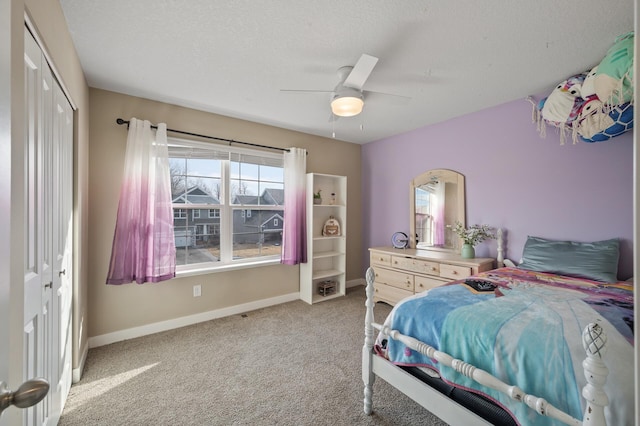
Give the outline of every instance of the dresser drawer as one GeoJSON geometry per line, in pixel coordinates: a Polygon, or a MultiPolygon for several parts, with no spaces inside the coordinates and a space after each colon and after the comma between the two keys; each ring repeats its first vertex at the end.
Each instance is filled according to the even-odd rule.
{"type": "Polygon", "coordinates": [[[402,289],[391,286],[376,283],[375,288],[374,297],[374,301],[383,301],[388,303],[394,305],[401,300],[405,298],[414,294],[413,291],[402,290],[402,289]]]}
{"type": "Polygon", "coordinates": [[[462,279],[472,275],[472,269],[471,267],[451,265],[447,264],[440,264],[440,277],[449,278],[453,280],[462,279]]]}
{"type": "Polygon", "coordinates": [[[417,293],[439,286],[447,282],[446,280],[442,280],[435,278],[420,276],[415,276],[414,281],[415,288],[415,292],[417,293]]]}
{"type": "Polygon", "coordinates": [[[402,257],[396,256],[392,256],[391,261],[391,265],[392,267],[411,271],[426,274],[435,275],[439,275],[439,268],[440,264],[435,262],[428,261],[412,258],[402,257]]]}
{"type": "Polygon", "coordinates": [[[370,255],[370,262],[371,266],[378,265],[387,266],[387,267],[391,265],[391,255],[387,254],[378,253],[372,252],[370,255]]]}
{"type": "Polygon", "coordinates": [[[394,287],[413,292],[414,288],[414,276],[411,274],[404,273],[400,271],[394,271],[381,268],[374,269],[375,273],[375,282],[389,285],[394,287]]]}

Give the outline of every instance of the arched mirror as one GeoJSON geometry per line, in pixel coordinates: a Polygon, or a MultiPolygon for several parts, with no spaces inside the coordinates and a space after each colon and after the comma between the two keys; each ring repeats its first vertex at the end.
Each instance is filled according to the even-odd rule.
{"type": "Polygon", "coordinates": [[[452,231],[457,220],[466,226],[465,207],[465,193],[464,176],[452,170],[436,169],[425,172],[414,179],[410,185],[410,230],[411,234],[410,243],[412,248],[460,252],[460,238],[452,231]]]}

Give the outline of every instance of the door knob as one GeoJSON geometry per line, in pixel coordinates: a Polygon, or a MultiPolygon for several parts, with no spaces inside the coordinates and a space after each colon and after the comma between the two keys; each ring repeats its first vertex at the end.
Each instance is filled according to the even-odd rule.
{"type": "Polygon", "coordinates": [[[7,389],[5,382],[0,382],[0,414],[12,404],[19,408],[28,408],[40,402],[46,395],[50,386],[47,380],[40,378],[35,378],[25,382],[19,387],[17,391],[13,392],[7,389]]]}

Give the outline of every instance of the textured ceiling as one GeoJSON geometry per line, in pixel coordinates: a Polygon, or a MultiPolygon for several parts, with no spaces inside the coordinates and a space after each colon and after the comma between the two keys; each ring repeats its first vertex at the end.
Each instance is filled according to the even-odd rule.
{"type": "MultiPolygon", "coordinates": [[[[633,30],[634,0],[537,0],[434,1],[416,0],[278,0],[266,1],[244,0],[60,0],[89,85],[95,87],[322,136],[358,143],[369,142],[531,95],[544,93],[569,76],[587,70],[599,62],[618,35],[633,30]],[[337,68],[355,64],[363,52],[380,58],[363,89],[411,97],[405,104],[393,97],[365,95],[365,109],[361,115],[330,122],[330,93],[284,93],[281,89],[333,90],[338,81],[337,68]]],[[[180,128],[180,123],[167,123],[169,127],[180,128]]]]}

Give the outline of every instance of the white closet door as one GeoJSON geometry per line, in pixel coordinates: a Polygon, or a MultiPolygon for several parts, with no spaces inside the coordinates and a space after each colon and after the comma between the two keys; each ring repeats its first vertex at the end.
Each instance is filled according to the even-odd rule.
{"type": "Polygon", "coordinates": [[[72,334],[72,268],[73,246],[72,205],[73,183],[73,111],[66,97],[59,86],[55,83],[54,88],[53,109],[53,160],[52,164],[53,202],[52,216],[53,254],[53,310],[55,314],[53,330],[54,346],[57,355],[52,357],[54,367],[50,393],[53,399],[54,412],[62,411],[71,386],[72,376],[71,342],[72,334]]]}
{"type": "MultiPolygon", "coordinates": [[[[25,186],[26,198],[25,213],[26,217],[25,230],[25,278],[24,340],[25,362],[24,380],[35,377],[42,377],[46,379],[50,378],[50,364],[46,362],[51,348],[47,346],[51,330],[50,320],[51,268],[51,254],[45,244],[51,239],[46,235],[50,229],[50,223],[46,218],[51,209],[46,206],[47,193],[46,182],[43,177],[51,169],[46,165],[47,123],[52,120],[44,114],[48,111],[45,107],[46,90],[51,87],[50,76],[43,75],[43,64],[41,51],[31,36],[25,33],[25,65],[26,107],[25,186]]],[[[35,425],[44,424],[49,416],[50,397],[48,395],[42,402],[25,410],[25,425],[35,425]]]]}
{"type": "Polygon", "coordinates": [[[45,378],[50,383],[50,391],[43,401],[24,412],[25,425],[56,424],[62,411],[71,382],[71,308],[72,288],[71,281],[72,259],[72,183],[73,171],[72,158],[73,118],[71,108],[58,85],[39,47],[25,27],[25,94],[26,98],[25,173],[25,251],[24,350],[25,363],[24,380],[35,377],[45,378]]]}

